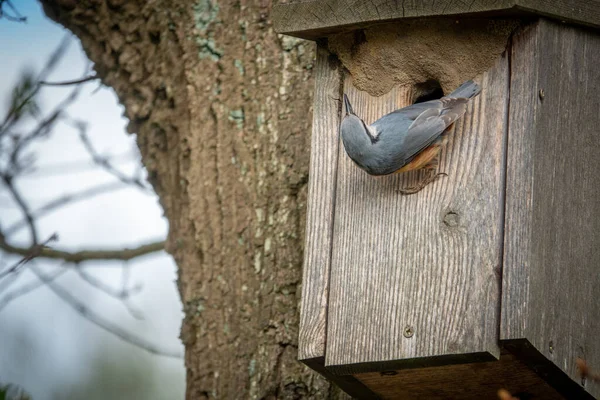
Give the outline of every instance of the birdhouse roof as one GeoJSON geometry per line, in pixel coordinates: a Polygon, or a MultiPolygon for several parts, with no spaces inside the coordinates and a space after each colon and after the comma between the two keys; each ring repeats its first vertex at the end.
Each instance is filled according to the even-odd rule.
{"type": "Polygon", "coordinates": [[[314,40],[336,33],[357,29],[380,22],[389,22],[394,20],[419,17],[522,17],[542,16],[557,20],[600,29],[600,0],[475,0],[471,1],[451,0],[426,1],[412,0],[288,0],[287,2],[276,4],[273,9],[272,16],[275,30],[279,33],[314,40]]]}

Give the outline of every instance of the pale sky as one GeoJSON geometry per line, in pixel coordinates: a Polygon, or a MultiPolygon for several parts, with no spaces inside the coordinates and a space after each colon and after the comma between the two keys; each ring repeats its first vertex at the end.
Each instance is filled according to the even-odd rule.
{"type": "MultiPolygon", "coordinates": [[[[114,364],[120,364],[123,357],[152,367],[157,377],[164,376],[165,381],[158,380],[153,391],[157,399],[183,399],[185,372],[182,360],[150,355],[101,330],[84,319],[46,288],[42,288],[11,303],[0,311],[0,383],[18,384],[32,394],[34,400],[61,399],[62,388],[76,385],[98,371],[93,370],[98,354],[114,353],[114,364]]],[[[128,188],[74,205],[40,220],[39,229],[41,238],[46,238],[57,231],[60,240],[53,246],[73,250],[89,247],[129,247],[166,237],[168,225],[156,196],[128,188]]],[[[169,350],[184,352],[179,337],[182,309],[175,282],[176,268],[170,256],[163,254],[132,261],[131,284],[143,284],[143,290],[130,302],[143,313],[144,321],[138,321],[131,317],[122,303],[99,292],[81,280],[75,272],[68,272],[56,281],[74,294],[90,308],[147,340],[169,350]]],[[[36,149],[38,172],[20,180],[20,187],[33,208],[60,195],[115,180],[109,173],[94,168],[74,129],[62,124],[51,140],[42,142],[36,149]]],[[[12,1],[29,20],[23,24],[0,19],[0,119],[5,115],[8,95],[23,68],[30,67],[38,71],[67,32],[44,16],[38,3],[32,0],[12,1]]],[[[122,107],[111,89],[104,87],[98,90],[98,82],[87,83],[80,98],[68,111],[70,115],[87,121],[90,128],[88,132],[96,148],[104,154],[135,154],[135,135],[126,134],[122,107]]],[[[77,40],[74,36],[67,55],[50,79],[56,81],[77,79],[85,75],[88,62],[77,40]]],[[[116,285],[120,280],[120,264],[85,263],[83,267],[108,284],[116,285]]],[[[5,226],[21,218],[4,187],[0,186],[0,225],[5,226]]],[[[135,399],[135,390],[107,379],[99,383],[114,398],[135,399]]],[[[42,91],[41,108],[48,112],[70,89],[47,88],[42,91]]],[[[36,278],[30,273],[23,273],[17,282],[0,292],[0,304],[7,293],[36,278]]],[[[118,165],[123,171],[132,171],[140,161],[138,155],[129,163],[122,156],[118,165]]],[[[27,245],[27,228],[11,238],[16,244],[27,245]]],[[[60,267],[44,262],[37,263],[49,273],[60,267]]],[[[135,387],[137,376],[131,375],[131,387],[135,387]]],[[[7,262],[12,260],[3,256],[0,260],[7,262]]]]}

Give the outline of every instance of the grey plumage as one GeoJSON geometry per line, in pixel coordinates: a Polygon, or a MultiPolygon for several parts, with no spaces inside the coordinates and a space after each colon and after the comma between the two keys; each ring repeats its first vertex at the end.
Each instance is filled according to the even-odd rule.
{"type": "Polygon", "coordinates": [[[369,126],[364,123],[353,111],[347,96],[344,94],[346,113],[340,127],[341,135],[345,150],[351,159],[360,167],[370,174],[375,175],[387,175],[395,172],[410,162],[416,155],[436,141],[448,127],[465,113],[467,104],[470,98],[477,96],[480,92],[480,87],[472,81],[467,81],[450,94],[439,99],[411,105],[383,116],[369,126]]]}

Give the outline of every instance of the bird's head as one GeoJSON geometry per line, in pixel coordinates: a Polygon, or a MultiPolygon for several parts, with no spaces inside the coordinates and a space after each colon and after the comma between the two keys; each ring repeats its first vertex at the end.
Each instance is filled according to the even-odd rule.
{"type": "Polygon", "coordinates": [[[345,114],[340,127],[343,142],[347,150],[351,147],[359,148],[368,144],[374,144],[377,140],[373,133],[363,120],[354,113],[350,102],[346,94],[344,96],[345,114]]]}

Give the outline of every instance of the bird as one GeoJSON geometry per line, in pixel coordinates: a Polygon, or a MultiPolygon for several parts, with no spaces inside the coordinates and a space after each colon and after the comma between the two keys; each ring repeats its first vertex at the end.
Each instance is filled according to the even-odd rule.
{"type": "Polygon", "coordinates": [[[480,85],[469,79],[448,95],[438,99],[414,104],[397,110],[383,116],[369,125],[354,113],[348,97],[344,93],[345,115],[340,125],[340,133],[346,153],[356,165],[371,175],[378,176],[423,169],[428,171],[427,177],[415,186],[397,190],[402,194],[407,195],[417,193],[440,176],[448,174],[437,172],[439,154],[446,142],[447,134],[454,122],[465,114],[468,102],[481,92],[480,85]]]}

